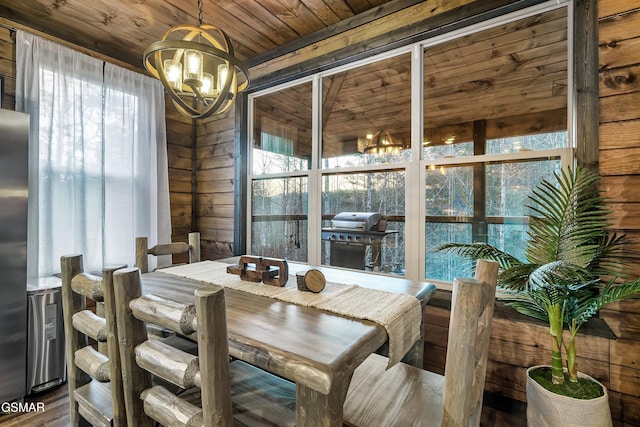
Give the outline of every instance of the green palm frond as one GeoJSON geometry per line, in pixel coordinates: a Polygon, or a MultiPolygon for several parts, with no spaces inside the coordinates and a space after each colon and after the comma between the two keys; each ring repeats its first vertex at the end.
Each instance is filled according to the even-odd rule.
{"type": "Polygon", "coordinates": [[[584,169],[555,174],[557,186],[545,180],[535,189],[530,197],[532,203],[529,207],[535,214],[530,218],[529,243],[526,252],[527,261],[543,265],[559,259],[581,267],[589,266],[600,254],[600,242],[604,235],[608,212],[603,206],[602,199],[596,187],[599,176],[584,169]]]}
{"type": "Polygon", "coordinates": [[[501,270],[505,270],[523,264],[517,258],[487,243],[478,242],[476,243],[449,243],[439,246],[435,251],[445,251],[460,256],[464,258],[473,260],[480,259],[488,259],[498,262],[501,270]]]}
{"type": "Polygon", "coordinates": [[[530,276],[539,266],[532,264],[520,264],[501,271],[498,278],[498,284],[502,290],[519,291],[517,292],[523,291],[527,288],[530,276]]]}
{"type": "Polygon", "coordinates": [[[560,288],[570,290],[573,286],[577,286],[581,287],[581,284],[588,283],[593,280],[593,276],[587,269],[579,267],[561,260],[548,263],[538,267],[532,271],[529,277],[529,285],[531,289],[542,288],[560,288]]]}
{"type": "Polygon", "coordinates": [[[640,278],[621,284],[615,284],[612,279],[600,292],[594,292],[590,294],[588,291],[579,292],[573,295],[572,302],[574,306],[571,310],[566,313],[565,322],[570,325],[574,318],[578,327],[583,324],[591,317],[597,313],[602,307],[613,302],[626,299],[640,293],[640,278]]]}
{"type": "Polygon", "coordinates": [[[600,243],[600,253],[587,268],[600,275],[621,277],[624,278],[628,276],[629,265],[636,261],[636,254],[628,249],[629,240],[626,235],[621,235],[615,233],[607,233],[602,239],[600,243]]]}
{"type": "Polygon", "coordinates": [[[544,305],[540,301],[535,299],[528,293],[514,293],[510,295],[508,294],[502,298],[506,301],[506,305],[510,306],[520,313],[546,322],[549,318],[548,313],[544,305]]]}

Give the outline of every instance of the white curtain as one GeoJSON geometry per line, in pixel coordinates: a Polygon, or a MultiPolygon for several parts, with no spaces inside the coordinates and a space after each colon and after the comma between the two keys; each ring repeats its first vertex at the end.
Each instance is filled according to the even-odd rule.
{"type": "Polygon", "coordinates": [[[28,268],[28,277],[44,277],[60,271],[60,255],[83,253],[85,271],[100,271],[103,265],[126,264],[133,266],[135,259],[135,236],[148,236],[150,244],[170,241],[170,221],[164,99],[163,90],[159,81],[112,65],[22,31],[18,31],[16,53],[17,70],[16,93],[16,110],[30,113],[28,268]]]}

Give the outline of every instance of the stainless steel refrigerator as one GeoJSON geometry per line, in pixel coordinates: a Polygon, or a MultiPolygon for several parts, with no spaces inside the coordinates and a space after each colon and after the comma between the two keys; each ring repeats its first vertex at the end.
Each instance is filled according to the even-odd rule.
{"type": "Polygon", "coordinates": [[[29,114],[0,109],[0,403],[21,399],[25,396],[26,382],[27,308],[27,219],[28,171],[29,114]]]}

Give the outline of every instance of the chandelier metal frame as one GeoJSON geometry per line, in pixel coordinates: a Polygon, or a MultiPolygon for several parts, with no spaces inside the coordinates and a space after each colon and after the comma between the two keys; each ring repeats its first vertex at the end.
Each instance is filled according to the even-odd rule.
{"type": "Polygon", "coordinates": [[[172,27],[163,35],[162,39],[151,44],[144,52],[144,65],[148,72],[160,80],[180,113],[195,119],[208,117],[214,114],[222,114],[230,108],[238,94],[248,88],[250,80],[248,70],[244,64],[234,56],[234,51],[230,38],[218,27],[202,23],[202,0],[198,0],[199,17],[197,26],[187,24],[183,24],[172,27]],[[177,90],[168,79],[164,61],[169,58],[179,61],[184,60],[184,53],[189,50],[199,51],[203,56],[203,63],[205,57],[212,57],[215,63],[226,64],[227,70],[223,84],[218,83],[219,91],[215,96],[201,93],[202,82],[194,79],[181,81],[181,87],[177,90]],[[179,39],[171,39],[170,37],[178,35],[181,31],[185,34],[179,39]]]}

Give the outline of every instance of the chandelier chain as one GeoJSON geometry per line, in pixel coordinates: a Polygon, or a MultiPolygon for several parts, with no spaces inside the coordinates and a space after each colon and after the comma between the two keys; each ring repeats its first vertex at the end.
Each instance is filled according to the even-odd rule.
{"type": "Polygon", "coordinates": [[[203,22],[203,7],[202,0],[198,0],[198,3],[197,1],[199,15],[198,16],[198,26],[201,26],[203,22]]]}

